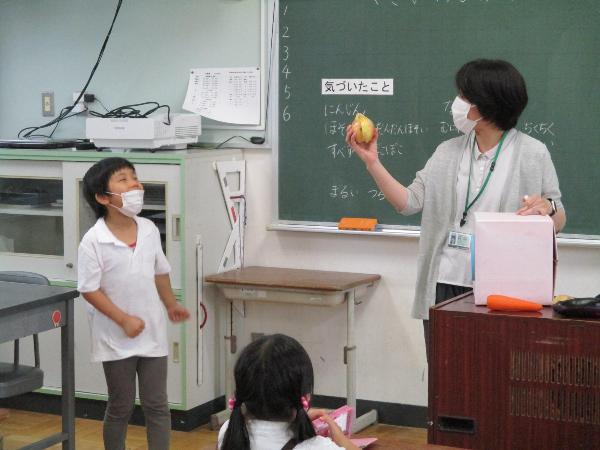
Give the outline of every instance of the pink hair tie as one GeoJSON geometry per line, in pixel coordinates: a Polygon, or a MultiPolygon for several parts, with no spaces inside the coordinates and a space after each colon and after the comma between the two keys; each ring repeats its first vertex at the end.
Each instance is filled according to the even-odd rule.
{"type": "Polygon", "coordinates": [[[233,410],[235,406],[236,402],[236,401],[235,397],[228,399],[228,406],[230,410],[233,410]]]}
{"type": "Polygon", "coordinates": [[[306,410],[310,409],[309,408],[309,403],[306,397],[304,396],[302,396],[300,400],[301,400],[302,407],[306,410]]]}

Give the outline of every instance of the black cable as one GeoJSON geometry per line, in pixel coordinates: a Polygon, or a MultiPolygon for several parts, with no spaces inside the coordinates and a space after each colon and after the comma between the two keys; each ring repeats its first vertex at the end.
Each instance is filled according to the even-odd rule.
{"type": "MultiPolygon", "coordinates": [[[[66,115],[62,120],[65,120],[71,117],[73,117],[84,113],[88,111],[88,107],[84,107],[84,109],[80,111],[66,115]]],[[[58,122],[48,137],[51,138],[52,138],[54,134],[60,123],[61,122],[58,122]]]]}
{"type": "Polygon", "coordinates": [[[107,112],[109,112],[109,109],[104,105],[100,99],[96,96],[95,99],[105,110],[107,112]]]}
{"type": "MultiPolygon", "coordinates": [[[[55,126],[53,130],[49,135],[39,134],[30,134],[29,133],[28,138],[44,138],[48,139],[52,137],[58,126],[60,122],[58,122],[55,126]]],[[[74,116],[82,114],[88,111],[87,107],[81,111],[64,116],[63,120],[74,116]]],[[[64,111],[69,108],[67,107],[66,107],[62,109],[60,114],[63,114],[63,110],[64,111]]]]}
{"type": "MultiPolygon", "coordinates": [[[[52,132],[48,135],[28,135],[28,137],[38,137],[51,138],[56,130],[60,122],[57,122],[52,132]]],[[[69,108],[67,107],[63,107],[65,108],[62,108],[59,114],[59,117],[62,117],[64,112],[69,108]]],[[[65,117],[64,117],[63,120],[67,118],[65,117]]]]}
{"type": "MultiPolygon", "coordinates": [[[[72,105],[62,109],[58,117],[45,124],[35,127],[27,127],[20,130],[17,136],[20,138],[22,133],[26,130],[30,130],[22,136],[26,138],[30,137],[36,131],[59,123],[69,117],[73,117],[72,115],[68,115],[79,102],[85,93],[99,65],[111,34],[116,20],[123,2],[123,0],[118,0],[117,6],[110,26],[101,48],[96,62],[86,82],[77,99],[73,103],[72,105]]],[[[53,134],[55,130],[51,133],[53,134]]]]}
{"type": "Polygon", "coordinates": [[[231,140],[235,138],[240,138],[250,143],[252,143],[250,140],[242,136],[238,135],[234,136],[232,136],[224,141],[215,146],[214,149],[219,149],[223,145],[231,140]]]}
{"type": "Polygon", "coordinates": [[[162,105],[157,102],[150,101],[141,103],[120,106],[104,113],[100,113],[95,111],[90,111],[91,116],[103,118],[146,118],[153,113],[162,108],[167,108],[167,121],[162,123],[166,125],[171,125],[170,116],[170,105],[162,105]],[[154,104],[154,107],[153,107],[144,112],[136,107],[154,104]]]}

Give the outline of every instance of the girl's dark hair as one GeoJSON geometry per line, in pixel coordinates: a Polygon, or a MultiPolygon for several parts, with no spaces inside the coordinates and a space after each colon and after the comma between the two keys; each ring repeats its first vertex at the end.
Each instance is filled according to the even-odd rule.
{"type": "Polygon", "coordinates": [[[94,212],[96,218],[104,217],[107,212],[106,207],[97,202],[96,198],[96,194],[105,196],[108,189],[108,183],[112,175],[119,170],[125,168],[129,168],[135,171],[135,167],[126,159],[118,157],[110,157],[101,160],[93,165],[86,173],[83,178],[83,195],[87,202],[94,212]]]}
{"type": "Polygon", "coordinates": [[[482,116],[502,130],[507,130],[515,126],[528,101],[526,85],[522,76],[515,67],[506,61],[499,60],[478,59],[467,63],[457,72],[455,79],[456,86],[461,95],[472,104],[476,105],[482,116]]]}
{"type": "Polygon", "coordinates": [[[235,393],[235,402],[224,438],[221,450],[250,450],[250,442],[242,407],[251,418],[273,421],[291,421],[290,425],[293,432],[293,438],[297,444],[316,435],[311,422],[302,406],[301,397],[312,393],[314,383],[312,363],[305,349],[293,338],[280,334],[261,337],[249,344],[240,355],[234,370],[236,388],[235,393]]]}

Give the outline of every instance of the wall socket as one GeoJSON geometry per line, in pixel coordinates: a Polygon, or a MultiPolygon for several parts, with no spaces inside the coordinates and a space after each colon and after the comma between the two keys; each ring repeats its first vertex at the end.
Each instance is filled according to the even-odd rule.
{"type": "Polygon", "coordinates": [[[54,92],[50,91],[46,91],[41,93],[42,99],[42,116],[55,116],[54,99],[54,92]]]}
{"type": "MultiPolygon", "coordinates": [[[[74,104],[73,110],[72,108],[71,113],[78,113],[84,111],[85,107],[83,96],[75,106],[74,104]]],[[[76,91],[78,92],[73,92],[72,101],[75,102],[78,98],[80,94],[80,91],[76,91]]]]}

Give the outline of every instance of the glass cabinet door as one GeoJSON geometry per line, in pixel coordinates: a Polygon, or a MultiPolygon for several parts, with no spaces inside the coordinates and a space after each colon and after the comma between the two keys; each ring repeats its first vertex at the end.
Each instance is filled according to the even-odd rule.
{"type": "Polygon", "coordinates": [[[62,197],[62,180],[15,177],[0,177],[0,251],[11,253],[60,256],[64,255],[62,197]]]}
{"type": "Polygon", "coordinates": [[[0,170],[0,270],[33,270],[52,278],[63,278],[65,248],[63,222],[63,185],[60,167],[60,163],[42,163],[34,161],[3,161],[0,170]]]}

